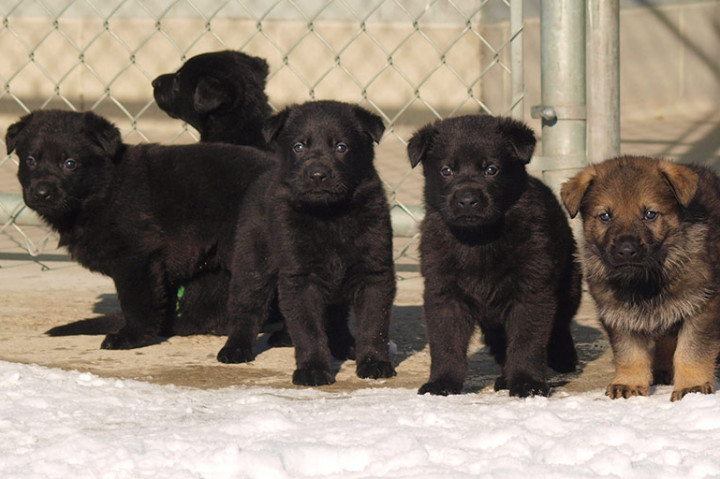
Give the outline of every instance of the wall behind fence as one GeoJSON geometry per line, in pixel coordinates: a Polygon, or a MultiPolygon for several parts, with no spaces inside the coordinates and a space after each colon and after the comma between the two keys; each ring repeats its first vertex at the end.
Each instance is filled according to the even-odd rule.
{"type": "MultiPolygon", "coordinates": [[[[3,21],[0,33],[3,54],[0,58],[0,130],[3,138],[8,125],[30,110],[41,108],[93,110],[117,123],[127,143],[153,142],[184,143],[197,141],[199,135],[190,127],[168,117],[155,106],[150,83],[157,75],[175,70],[188,58],[199,53],[223,49],[234,49],[265,58],[271,67],[266,90],[275,109],[312,99],[335,99],[360,104],[382,116],[388,128],[377,150],[377,164],[398,217],[414,219],[411,213],[420,202],[422,182],[420,172],[410,170],[404,147],[414,129],[432,120],[460,114],[485,112],[508,115],[513,101],[510,47],[513,36],[507,21],[511,2],[499,0],[480,2],[473,0],[380,0],[368,1],[334,0],[275,1],[184,0],[145,2],[138,0],[3,0],[0,5],[3,21]],[[492,27],[483,24],[490,18],[492,27]]],[[[22,206],[4,204],[1,198],[18,193],[16,158],[0,155],[0,217],[6,216],[0,231],[33,254],[41,252],[47,232],[16,224],[14,219],[22,206]]],[[[414,243],[412,239],[396,253],[402,258],[414,243]]]]}

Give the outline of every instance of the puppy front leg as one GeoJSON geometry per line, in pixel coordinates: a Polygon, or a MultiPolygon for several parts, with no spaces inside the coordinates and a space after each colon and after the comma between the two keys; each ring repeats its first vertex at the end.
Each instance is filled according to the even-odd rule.
{"type": "Polygon", "coordinates": [[[613,351],[616,374],[612,382],[606,389],[606,395],[613,399],[635,396],[648,396],[652,378],[652,359],[649,349],[649,340],[644,336],[630,331],[613,329],[605,325],[613,351]]]}
{"type": "Polygon", "coordinates": [[[695,316],[685,320],[678,334],[677,345],[673,359],[674,379],[674,387],[671,397],[672,401],[680,400],[687,394],[697,392],[704,394],[711,394],[715,392],[715,361],[720,351],[720,338],[718,320],[718,300],[714,299],[706,309],[695,316]]]}
{"type": "Polygon", "coordinates": [[[555,305],[540,298],[526,298],[524,302],[516,302],[509,312],[506,324],[507,346],[506,360],[503,366],[503,374],[499,382],[505,382],[509,391],[510,396],[525,397],[537,395],[545,396],[549,395],[549,386],[545,379],[545,373],[547,358],[547,346],[549,341],[555,310],[555,305]]]}
{"type": "Polygon", "coordinates": [[[375,379],[392,377],[397,374],[389,358],[389,329],[395,292],[395,281],[393,271],[385,273],[368,275],[362,280],[362,285],[355,293],[354,307],[357,323],[357,356],[356,373],[358,377],[375,379]]]}
{"type": "Polygon", "coordinates": [[[305,275],[298,276],[281,274],[278,283],[279,304],[295,348],[296,368],[293,374],[293,384],[309,386],[327,385],[336,382],[330,367],[330,352],[327,335],[325,329],[325,313],[327,305],[327,301],[317,286],[305,275]]]}
{"type": "Polygon", "coordinates": [[[119,301],[125,322],[121,329],[114,333],[108,334],[102,343],[101,348],[114,350],[121,349],[133,349],[151,344],[155,341],[167,311],[167,292],[159,270],[159,266],[146,268],[142,266],[132,267],[126,266],[123,272],[113,278],[115,283],[119,301]]]}
{"type": "Polygon", "coordinates": [[[431,367],[430,380],[419,389],[418,394],[448,395],[461,393],[467,372],[467,351],[470,339],[475,327],[475,323],[468,309],[459,301],[450,295],[442,294],[431,291],[426,288],[424,299],[424,312],[431,357],[431,367]]]}

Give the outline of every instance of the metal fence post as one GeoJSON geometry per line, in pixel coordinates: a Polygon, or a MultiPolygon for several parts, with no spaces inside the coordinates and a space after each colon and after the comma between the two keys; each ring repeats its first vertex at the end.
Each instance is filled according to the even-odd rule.
{"type": "Polygon", "coordinates": [[[588,162],[595,163],[619,155],[620,151],[619,49],[619,0],[589,0],[587,20],[588,40],[588,162]]]}
{"type": "Polygon", "coordinates": [[[542,104],[531,108],[532,117],[542,119],[542,156],[534,160],[534,169],[540,169],[547,184],[557,191],[561,183],[576,170],[585,164],[586,156],[586,122],[585,27],[585,0],[541,0],[541,88],[542,104]]]}
{"type": "Polygon", "coordinates": [[[524,28],[523,9],[523,0],[512,0],[510,3],[510,22],[511,46],[512,95],[511,104],[511,116],[518,120],[522,120],[524,115],[524,101],[525,91],[524,87],[523,52],[523,32],[524,28]]]}

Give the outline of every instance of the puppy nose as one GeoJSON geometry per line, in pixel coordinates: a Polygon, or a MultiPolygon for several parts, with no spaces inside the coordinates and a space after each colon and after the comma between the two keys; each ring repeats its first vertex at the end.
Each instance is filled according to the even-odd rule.
{"type": "Polygon", "coordinates": [[[326,180],[328,175],[327,171],[323,168],[319,167],[315,167],[308,169],[307,174],[308,178],[317,184],[321,183],[326,180]]]}
{"type": "Polygon", "coordinates": [[[478,205],[479,199],[477,195],[474,191],[470,190],[461,190],[456,196],[456,200],[459,206],[465,209],[473,208],[478,205]]]}
{"type": "Polygon", "coordinates": [[[618,261],[626,262],[639,260],[642,256],[640,240],[634,237],[622,237],[616,242],[614,254],[618,261]]]}
{"type": "Polygon", "coordinates": [[[49,184],[45,183],[39,183],[33,188],[33,192],[34,196],[40,199],[47,200],[52,199],[52,190],[49,184]]]}
{"type": "Polygon", "coordinates": [[[160,87],[162,82],[160,78],[159,77],[155,79],[151,82],[153,88],[158,88],[160,87]]]}

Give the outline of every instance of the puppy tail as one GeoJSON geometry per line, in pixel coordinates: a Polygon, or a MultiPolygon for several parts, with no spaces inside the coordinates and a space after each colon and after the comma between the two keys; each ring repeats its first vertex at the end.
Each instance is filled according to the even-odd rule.
{"type": "Polygon", "coordinates": [[[117,312],[92,318],[90,318],[76,321],[49,329],[45,334],[56,337],[61,336],[88,335],[107,335],[118,331],[125,323],[124,317],[121,312],[117,312]]]}

